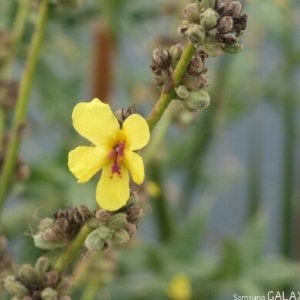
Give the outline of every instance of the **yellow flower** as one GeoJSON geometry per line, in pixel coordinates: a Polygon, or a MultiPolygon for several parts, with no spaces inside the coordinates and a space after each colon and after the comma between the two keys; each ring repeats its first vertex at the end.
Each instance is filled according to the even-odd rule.
{"type": "Polygon", "coordinates": [[[184,274],[180,273],[174,276],[171,280],[167,289],[167,296],[172,300],[190,300],[192,296],[192,291],[190,282],[189,278],[184,274]]]}
{"type": "Polygon", "coordinates": [[[142,159],[138,154],[132,151],[140,149],[148,143],[150,136],[148,124],[144,118],[137,114],[130,115],[124,122],[120,129],[120,124],[108,105],[96,98],[88,103],[80,103],[75,106],[72,115],[73,125],[77,132],[91,142],[94,146],[84,146],[78,147],[69,153],[68,167],[78,180],[78,184],[86,182],[102,168],[101,178],[96,189],[96,198],[99,205],[103,208],[110,211],[114,211],[125,205],[130,195],[129,184],[129,172],[130,170],[133,181],[138,184],[142,183],[144,179],[144,167],[142,159]]]}

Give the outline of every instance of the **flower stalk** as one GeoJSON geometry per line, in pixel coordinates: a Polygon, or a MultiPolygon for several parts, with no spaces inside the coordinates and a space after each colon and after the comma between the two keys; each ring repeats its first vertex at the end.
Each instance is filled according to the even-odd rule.
{"type": "Polygon", "coordinates": [[[38,18],[35,28],[30,47],[29,54],[21,79],[20,89],[17,101],[10,137],[10,141],[4,163],[0,183],[0,210],[2,208],[8,188],[11,183],[12,177],[17,155],[19,149],[22,132],[26,122],[26,119],[29,97],[32,85],[37,62],[40,52],[44,35],[47,20],[49,3],[48,0],[42,0],[40,6],[38,18]]]}
{"type": "Polygon", "coordinates": [[[160,119],[163,114],[172,100],[175,96],[175,88],[178,87],[182,79],[191,60],[196,50],[195,46],[190,42],[186,46],[174,71],[169,82],[165,86],[158,100],[147,118],[147,122],[149,126],[150,132],[152,130],[160,119]]]}

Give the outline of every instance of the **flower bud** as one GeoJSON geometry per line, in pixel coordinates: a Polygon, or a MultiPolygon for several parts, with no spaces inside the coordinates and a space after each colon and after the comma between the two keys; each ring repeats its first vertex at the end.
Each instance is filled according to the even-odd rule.
{"type": "Polygon", "coordinates": [[[189,92],[185,86],[184,85],[180,85],[176,88],[175,89],[176,93],[181,100],[184,100],[188,98],[189,96],[189,92]]]}
{"type": "Polygon", "coordinates": [[[41,299],[44,300],[57,300],[58,294],[59,293],[55,290],[49,287],[45,288],[41,293],[41,299]]]}
{"type": "Polygon", "coordinates": [[[113,215],[112,215],[109,221],[108,220],[107,226],[112,229],[119,229],[124,227],[127,223],[127,215],[124,213],[117,213],[113,215]]]}
{"type": "Polygon", "coordinates": [[[48,287],[51,286],[56,286],[60,279],[60,275],[57,271],[53,270],[47,272],[44,277],[43,280],[43,284],[48,287]]]}
{"type": "Polygon", "coordinates": [[[52,228],[49,228],[45,230],[45,231],[41,233],[43,238],[46,242],[57,242],[59,239],[56,233],[52,228]]]}
{"type": "Polygon", "coordinates": [[[118,244],[123,244],[121,245],[125,244],[129,241],[130,237],[128,233],[125,229],[122,228],[115,232],[115,233],[113,237],[114,241],[118,244]]]}
{"type": "Polygon", "coordinates": [[[98,234],[100,237],[101,238],[105,240],[111,238],[112,234],[112,232],[113,230],[103,225],[101,226],[96,230],[98,234]]]}
{"type": "Polygon", "coordinates": [[[51,218],[45,218],[41,220],[38,227],[39,231],[43,231],[42,232],[49,228],[53,228],[54,226],[54,220],[51,218]]]}
{"type": "Polygon", "coordinates": [[[185,31],[185,35],[190,41],[190,42],[197,45],[202,43],[204,41],[205,37],[205,32],[204,28],[200,25],[196,24],[190,24],[186,32],[185,31]]]}
{"type": "Polygon", "coordinates": [[[186,86],[187,89],[192,91],[200,89],[206,87],[208,84],[208,79],[206,75],[205,74],[201,74],[198,76],[194,76],[186,73],[181,83],[186,86]]]}
{"type": "Polygon", "coordinates": [[[222,17],[219,21],[218,25],[217,26],[219,32],[222,33],[226,33],[230,31],[231,29],[232,31],[233,25],[233,19],[229,16],[224,16],[226,17],[222,17]]]}
{"type": "Polygon", "coordinates": [[[136,234],[137,230],[137,229],[136,225],[131,223],[127,223],[127,224],[124,229],[126,230],[130,237],[130,238],[134,236],[136,234]]]}
{"type": "Polygon", "coordinates": [[[216,26],[219,16],[217,12],[213,9],[211,8],[209,8],[205,10],[200,14],[200,25],[202,25],[205,30],[208,30],[216,26]]]}
{"type": "Polygon", "coordinates": [[[217,57],[222,56],[223,53],[224,43],[218,42],[212,37],[213,38],[209,38],[205,39],[205,40],[202,46],[206,54],[212,57],[217,57]]]}
{"type": "Polygon", "coordinates": [[[134,205],[137,205],[139,201],[138,193],[134,190],[131,189],[130,192],[130,197],[127,202],[127,206],[126,204],[127,207],[134,205]]]}
{"type": "Polygon", "coordinates": [[[157,67],[160,68],[165,69],[169,67],[170,63],[170,57],[168,51],[159,48],[155,48],[157,49],[153,50],[152,60],[152,64],[157,67]]]}
{"type": "MultiPolygon", "coordinates": [[[[67,231],[69,224],[68,220],[65,218],[60,218],[56,220],[54,226],[54,230],[58,233],[63,233],[67,231]]],[[[51,229],[47,229],[49,231],[49,235],[51,229]]]]}
{"type": "Polygon", "coordinates": [[[47,250],[51,250],[65,247],[66,243],[67,242],[62,241],[52,242],[45,241],[41,232],[33,237],[35,246],[38,248],[47,250]]]}
{"type": "Polygon", "coordinates": [[[215,0],[196,0],[197,4],[198,4],[199,8],[214,8],[215,6],[215,0]]]}
{"type": "Polygon", "coordinates": [[[189,21],[185,20],[181,20],[180,23],[178,30],[178,34],[183,35],[181,36],[185,36],[187,30],[188,30],[190,23],[189,21]]]}
{"type": "Polygon", "coordinates": [[[201,89],[198,90],[189,92],[191,93],[188,99],[181,102],[185,108],[192,112],[201,109],[208,107],[208,106],[210,103],[210,98],[208,93],[201,89]]]}
{"type": "Polygon", "coordinates": [[[56,290],[60,292],[65,292],[71,288],[72,287],[72,283],[71,279],[67,278],[68,277],[63,277],[59,282],[56,287],[56,290]]]}
{"type": "Polygon", "coordinates": [[[230,1],[232,2],[227,2],[224,7],[224,12],[227,16],[228,15],[235,17],[239,16],[242,10],[242,4],[238,1],[230,1]]]}
{"type": "Polygon", "coordinates": [[[186,5],[183,11],[183,15],[185,19],[189,21],[191,23],[198,23],[199,21],[199,12],[197,3],[191,3],[186,5]]]}
{"type": "Polygon", "coordinates": [[[202,59],[200,55],[195,55],[192,59],[188,66],[187,70],[188,74],[195,75],[195,76],[200,74],[203,70],[204,68],[204,64],[202,59]]]}
{"type": "Polygon", "coordinates": [[[225,44],[225,46],[223,50],[226,52],[234,54],[239,52],[243,50],[243,43],[239,41],[231,43],[228,44],[225,44]]]}
{"type": "Polygon", "coordinates": [[[27,295],[29,294],[29,290],[20,282],[16,280],[14,276],[7,276],[4,280],[4,288],[10,293],[21,299],[27,295]]]}
{"type": "Polygon", "coordinates": [[[136,224],[137,223],[143,218],[144,214],[144,212],[142,208],[138,206],[131,206],[126,210],[127,218],[128,222],[136,224]]]}
{"type": "Polygon", "coordinates": [[[171,47],[169,51],[171,61],[171,65],[173,69],[175,68],[182,54],[183,50],[183,46],[180,44],[176,44],[171,47]]]}
{"type": "Polygon", "coordinates": [[[94,230],[86,238],[84,243],[87,249],[90,250],[100,251],[104,248],[105,244],[105,240],[101,238],[99,234],[98,235],[98,230],[94,230]]]}
{"type": "Polygon", "coordinates": [[[40,279],[38,274],[36,270],[30,265],[28,264],[26,264],[21,266],[18,272],[18,275],[20,279],[26,281],[24,282],[38,283],[40,279]]]}
{"type": "Polygon", "coordinates": [[[99,209],[95,214],[96,219],[103,223],[107,222],[110,216],[110,214],[107,210],[101,209],[99,209]]]}
{"type": "Polygon", "coordinates": [[[35,269],[38,275],[42,278],[44,277],[45,273],[51,269],[51,264],[50,260],[46,257],[41,257],[36,261],[35,268],[35,269]]]}
{"type": "Polygon", "coordinates": [[[102,223],[100,221],[93,217],[92,217],[87,220],[85,222],[86,225],[93,228],[97,228],[99,225],[99,223],[102,223]]]}

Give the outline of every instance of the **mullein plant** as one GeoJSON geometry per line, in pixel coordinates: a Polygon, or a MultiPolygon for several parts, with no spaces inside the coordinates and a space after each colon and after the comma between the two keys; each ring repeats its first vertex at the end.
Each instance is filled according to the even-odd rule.
{"type": "MultiPolygon", "coordinates": [[[[139,200],[137,192],[130,187],[130,177],[135,184],[140,184],[144,181],[145,173],[143,161],[139,150],[146,146],[150,138],[150,132],[158,122],[172,100],[178,100],[185,109],[193,112],[208,107],[211,99],[205,89],[208,85],[207,68],[204,63],[207,58],[221,56],[223,52],[236,53],[242,50],[243,46],[238,38],[246,28],[247,15],[242,14],[242,6],[239,1],[223,0],[200,0],[185,6],[183,13],[184,18],[177,32],[188,40],[186,45],[177,44],[166,50],[158,48],[153,51],[151,68],[154,81],[161,91],[161,95],[147,118],[142,117],[133,106],[113,112],[109,105],[96,98],[89,102],[83,102],[76,105],[72,114],[73,126],[78,133],[90,142],[90,146],[79,146],[69,153],[68,166],[72,174],[78,179],[78,183],[85,183],[102,170],[95,192],[96,207],[93,212],[83,205],[59,210],[50,217],[41,220],[33,238],[36,247],[47,250],[60,249],[61,253],[56,263],[52,264],[48,258],[40,257],[34,266],[22,265],[15,276],[11,275],[5,278],[2,283],[5,289],[12,294],[14,300],[51,299],[68,300],[67,291],[71,284],[70,279],[64,276],[63,272],[80,251],[109,251],[114,244],[127,244],[137,231],[139,223],[144,215],[144,209],[139,200]]],[[[23,105],[21,112],[16,118],[16,126],[21,126],[26,109],[31,83],[26,76],[32,76],[39,52],[49,6],[57,8],[59,4],[66,6],[78,4],[78,1],[41,0],[39,9],[41,13],[36,29],[35,39],[32,44],[34,59],[29,55],[28,62],[31,74],[24,73],[21,83],[17,105],[23,105]]],[[[2,174],[6,183],[12,179],[8,176],[13,172],[9,168],[15,167],[15,163],[6,165],[7,172],[2,174]]],[[[16,160],[18,142],[14,144],[6,150],[15,153],[9,156],[16,160]]],[[[169,298],[176,299],[173,295],[177,284],[173,284],[168,291],[169,298]]],[[[193,294],[189,287],[188,298],[193,294]]]]}

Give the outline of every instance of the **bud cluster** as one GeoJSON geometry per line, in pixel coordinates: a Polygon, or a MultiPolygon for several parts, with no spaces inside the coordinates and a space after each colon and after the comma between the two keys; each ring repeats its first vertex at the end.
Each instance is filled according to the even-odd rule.
{"type": "Polygon", "coordinates": [[[59,248],[66,246],[68,242],[74,239],[81,228],[85,222],[90,219],[93,215],[86,206],[82,205],[78,207],[70,207],[64,210],[60,210],[53,214],[53,218],[45,218],[41,220],[38,227],[39,231],[34,237],[34,242],[36,247],[49,250],[59,248]]]}
{"type": "Polygon", "coordinates": [[[135,106],[136,105],[132,105],[127,108],[119,109],[118,110],[114,112],[114,114],[118,120],[121,126],[123,123],[130,115],[135,114],[138,112],[135,106]]]}
{"type": "Polygon", "coordinates": [[[181,21],[178,31],[182,36],[186,37],[197,47],[201,46],[206,53],[210,56],[222,56],[223,51],[233,53],[241,51],[243,46],[241,42],[236,39],[238,38],[246,28],[247,22],[247,14],[242,14],[242,5],[240,1],[224,0],[199,0],[195,3],[187,4],[183,12],[183,15],[185,19],[181,21]]]}
{"type": "Polygon", "coordinates": [[[137,196],[135,192],[131,192],[131,196],[126,206],[115,212],[110,212],[103,209],[100,209],[95,212],[95,217],[89,220],[88,225],[95,228],[88,236],[85,241],[85,245],[88,250],[93,250],[100,251],[108,247],[110,241],[114,242],[117,244],[125,244],[136,234],[137,230],[137,224],[142,218],[144,214],[143,210],[139,204],[137,196]]]}
{"type": "MultiPolygon", "coordinates": [[[[205,108],[209,105],[210,101],[209,94],[202,89],[208,86],[207,68],[205,66],[205,58],[207,58],[207,54],[202,50],[198,49],[191,60],[179,86],[175,88],[176,94],[177,95],[176,99],[181,100],[182,106],[190,111],[194,111],[205,108]]],[[[153,78],[159,87],[164,86],[170,79],[170,77],[176,66],[183,52],[183,48],[181,44],[177,44],[172,46],[169,51],[167,50],[157,49],[153,51],[152,64],[150,67],[154,74],[153,78]]]]}
{"type": "Polygon", "coordinates": [[[51,264],[49,259],[45,257],[40,257],[37,261],[34,267],[26,264],[21,266],[16,276],[7,276],[4,280],[4,288],[10,293],[14,295],[13,300],[72,300],[69,296],[65,294],[67,290],[71,287],[71,283],[70,279],[63,277],[56,271],[51,269],[51,264]]]}

